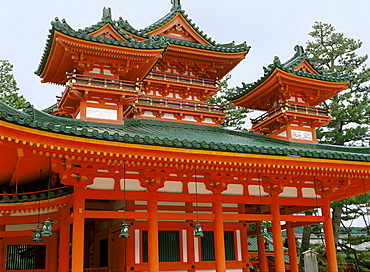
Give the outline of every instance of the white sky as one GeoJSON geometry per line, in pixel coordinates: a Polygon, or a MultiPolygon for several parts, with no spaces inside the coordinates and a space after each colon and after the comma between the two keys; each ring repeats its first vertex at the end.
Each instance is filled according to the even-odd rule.
{"type": "MultiPolygon", "coordinates": [[[[252,47],[246,59],[232,71],[231,87],[238,85],[243,81],[247,83],[255,81],[263,75],[262,66],[266,66],[272,62],[274,56],[279,56],[282,61],[289,59],[294,53],[293,47],[297,44],[304,46],[309,37],[307,33],[311,31],[314,21],[320,21],[330,23],[336,27],[337,31],[344,32],[346,36],[364,41],[363,47],[359,53],[362,55],[370,53],[370,0],[364,0],[261,0],[182,0],[182,7],[198,26],[209,36],[221,44],[233,41],[240,43],[244,41],[252,47]]],[[[145,27],[165,15],[171,8],[170,0],[69,0],[57,1],[35,0],[1,0],[0,33],[0,59],[8,59],[15,66],[14,73],[21,93],[38,109],[46,108],[55,102],[55,95],[59,95],[64,87],[47,84],[40,84],[40,79],[33,73],[37,68],[45,46],[48,31],[51,27],[50,22],[56,17],[65,18],[73,29],[85,28],[100,21],[103,7],[111,7],[113,19],[117,19],[121,16],[137,29],[145,27]]]]}
{"type": "MultiPolygon", "coordinates": [[[[240,43],[245,41],[252,47],[246,59],[232,71],[231,87],[238,85],[243,81],[247,83],[255,81],[263,75],[262,66],[266,66],[272,62],[274,56],[279,56],[282,61],[289,59],[294,53],[293,47],[297,44],[304,46],[309,38],[307,33],[311,31],[313,23],[319,21],[333,24],[337,31],[345,33],[346,37],[363,40],[363,47],[358,53],[362,55],[370,53],[370,0],[208,0],[182,0],[182,6],[193,21],[209,36],[221,44],[233,41],[240,43]]],[[[45,108],[56,102],[55,95],[60,95],[64,87],[47,84],[41,84],[39,78],[33,73],[37,68],[45,46],[48,31],[51,27],[50,22],[56,17],[65,18],[73,29],[85,28],[100,21],[103,7],[111,7],[113,19],[117,19],[121,16],[129,22],[135,28],[140,29],[154,22],[169,12],[171,5],[170,0],[65,0],[61,1],[45,0],[0,0],[0,24],[3,28],[0,32],[0,59],[8,59],[14,66],[14,72],[21,94],[39,109],[45,108]]],[[[357,221],[354,225],[362,224],[357,221]]]]}

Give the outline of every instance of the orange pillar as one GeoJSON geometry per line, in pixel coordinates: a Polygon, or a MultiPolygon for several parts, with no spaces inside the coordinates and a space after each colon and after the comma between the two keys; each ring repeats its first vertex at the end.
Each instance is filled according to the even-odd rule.
{"type": "Polygon", "coordinates": [[[275,267],[275,271],[281,272],[286,270],[285,269],[284,254],[283,249],[283,245],[280,218],[280,214],[279,199],[276,195],[273,198],[272,204],[270,205],[270,209],[273,217],[272,226],[273,243],[274,251],[275,267]]]}
{"type": "Polygon", "coordinates": [[[267,258],[265,248],[265,240],[263,236],[260,236],[261,232],[259,231],[261,230],[260,227],[262,224],[261,220],[256,222],[257,234],[258,252],[258,257],[260,269],[261,272],[267,272],[269,271],[267,258]]]}
{"type": "Polygon", "coordinates": [[[223,219],[222,206],[221,194],[219,193],[215,193],[214,198],[213,208],[214,214],[214,246],[215,256],[216,272],[225,272],[226,270],[225,250],[224,235],[223,219]]]}
{"type": "MultiPolygon", "coordinates": [[[[240,237],[241,247],[242,261],[245,265],[245,268],[243,268],[243,272],[249,272],[250,270],[249,255],[248,244],[247,229],[247,225],[245,221],[240,221],[240,225],[241,223],[242,225],[240,229],[240,237]]],[[[239,213],[241,214],[245,214],[246,213],[244,204],[240,204],[238,205],[239,209],[239,213]]]]}
{"type": "Polygon", "coordinates": [[[298,265],[298,261],[296,245],[296,239],[294,231],[294,229],[291,222],[286,222],[287,229],[286,227],[288,243],[289,254],[290,266],[290,271],[293,272],[298,272],[299,270],[298,265]]]}
{"type": "MultiPolygon", "coordinates": [[[[135,261],[135,225],[131,227],[130,226],[129,232],[130,230],[130,237],[124,239],[125,256],[126,256],[125,264],[126,268],[125,271],[132,271],[131,267],[132,268],[134,269],[135,261]]],[[[135,211],[134,201],[127,201],[126,208],[127,211],[135,211]]]]}
{"type": "Polygon", "coordinates": [[[240,234],[242,257],[242,261],[245,265],[245,268],[243,268],[243,272],[249,272],[250,270],[249,254],[248,249],[248,240],[246,227],[242,227],[241,229],[240,227],[240,234]]]}
{"type": "Polygon", "coordinates": [[[48,266],[48,271],[51,272],[56,272],[57,270],[57,248],[58,244],[57,239],[58,239],[57,234],[55,234],[51,237],[47,239],[50,239],[49,248],[49,254],[50,254],[47,262],[48,266]]]}
{"type": "Polygon", "coordinates": [[[149,217],[148,222],[148,262],[149,272],[159,272],[159,253],[158,230],[158,216],[157,212],[158,210],[157,195],[157,191],[149,191],[148,208],[149,217]]]}
{"type": "Polygon", "coordinates": [[[58,271],[61,272],[68,272],[69,268],[69,255],[70,233],[70,226],[64,224],[65,220],[68,216],[69,214],[68,209],[64,208],[60,210],[59,225],[60,223],[59,235],[59,258],[58,271]]]}
{"type": "Polygon", "coordinates": [[[324,218],[324,227],[325,237],[326,249],[328,265],[328,271],[333,272],[337,272],[338,270],[336,251],[334,240],[334,236],[332,222],[330,207],[330,203],[328,199],[323,199],[322,212],[322,214],[324,218]]]}
{"type": "Polygon", "coordinates": [[[75,188],[74,193],[73,219],[72,242],[72,272],[83,272],[84,264],[84,214],[83,214],[85,207],[85,190],[82,188],[75,188]]]}
{"type": "MultiPolygon", "coordinates": [[[[1,267],[5,268],[5,264],[6,260],[5,261],[6,251],[4,247],[4,242],[3,238],[2,238],[0,234],[0,238],[1,238],[0,241],[0,271],[2,271],[2,269],[1,267]]],[[[5,231],[5,225],[0,225],[0,231],[5,231]]],[[[2,221],[3,220],[3,217],[0,217],[0,221],[2,221]]],[[[4,222],[6,221],[3,221],[3,223],[4,222]]]]}
{"type": "MultiPolygon", "coordinates": [[[[187,220],[187,224],[188,224],[186,231],[187,254],[187,263],[196,267],[195,261],[195,257],[194,246],[195,246],[194,239],[194,228],[189,224],[193,223],[193,220],[187,220]]],[[[191,202],[187,202],[185,206],[186,212],[189,213],[193,213],[193,207],[191,202]]],[[[188,269],[188,272],[193,272],[196,270],[194,269],[188,269]]],[[[186,192],[184,189],[184,193],[189,193],[187,192],[186,192]]],[[[187,186],[183,186],[186,188],[187,188],[187,186]]],[[[199,239],[201,238],[196,238],[199,239]]]]}

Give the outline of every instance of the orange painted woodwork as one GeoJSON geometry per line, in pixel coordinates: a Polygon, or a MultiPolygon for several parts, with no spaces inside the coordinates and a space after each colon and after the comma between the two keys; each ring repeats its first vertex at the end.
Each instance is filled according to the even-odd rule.
{"type": "Polygon", "coordinates": [[[316,106],[334,96],[348,87],[350,77],[348,75],[328,74],[319,73],[310,63],[301,46],[295,46],[296,53],[293,58],[282,64],[279,59],[275,57],[274,63],[265,69],[265,75],[257,82],[250,84],[243,84],[242,88],[237,89],[237,94],[230,98],[234,105],[257,110],[265,111],[265,113],[255,119],[251,119],[252,125],[251,131],[267,135],[274,138],[295,142],[310,143],[318,143],[316,136],[316,129],[329,123],[332,119],[329,109],[323,109],[316,106]]]}
{"type": "MultiPolygon", "coordinates": [[[[56,106],[40,112],[31,106],[20,112],[0,102],[0,187],[5,190],[0,195],[0,261],[0,267],[5,267],[7,245],[32,245],[32,230],[48,217],[53,223],[53,237],[42,237],[47,252],[46,271],[130,271],[183,271],[214,270],[222,272],[232,269],[248,272],[253,266],[263,271],[298,271],[293,228],[322,222],[325,226],[329,271],[337,271],[329,206],[329,202],[370,192],[370,156],[367,148],[300,144],[268,138],[257,133],[233,131],[218,127],[225,117],[224,107],[204,103],[220,90],[216,83],[242,60],[250,49],[244,44],[218,44],[197,28],[183,11],[179,0],[172,0],[172,9],[164,18],[138,32],[124,19],[112,21],[110,9],[104,9],[102,21],[84,30],[73,31],[65,21],[56,20],[38,73],[43,81],[66,85],[65,89],[56,106]],[[193,224],[199,220],[205,231],[214,231],[214,260],[206,260],[203,238],[194,238],[193,224]],[[163,231],[172,231],[171,242],[175,242],[176,260],[162,261],[163,241],[159,235],[163,231]],[[268,229],[275,243],[273,251],[266,252],[265,239],[259,236],[261,221],[273,222],[268,229]],[[287,229],[291,265],[285,265],[281,231],[287,229]],[[123,219],[130,225],[128,238],[118,238],[123,219]],[[298,215],[321,206],[323,216],[298,215]],[[225,246],[236,255],[226,261],[225,246]],[[247,244],[255,234],[258,245],[247,244]],[[229,231],[233,234],[225,240],[224,231],[229,231]],[[258,230],[245,230],[255,223],[258,230]],[[276,262],[268,262],[267,256],[273,256],[276,262]],[[250,261],[251,256],[259,261],[250,261]]],[[[302,50],[297,48],[297,55],[285,65],[280,65],[250,91],[232,100],[242,106],[267,111],[253,122],[252,131],[290,141],[298,141],[292,136],[296,129],[311,133],[312,139],[299,141],[312,144],[316,141],[314,129],[331,120],[329,111],[317,108],[317,104],[346,88],[348,81],[334,75],[326,77],[303,58],[302,50]]]]}

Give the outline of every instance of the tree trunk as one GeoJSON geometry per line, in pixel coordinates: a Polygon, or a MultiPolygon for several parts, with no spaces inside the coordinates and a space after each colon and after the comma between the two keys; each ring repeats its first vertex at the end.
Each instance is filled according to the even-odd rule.
{"type": "Polygon", "coordinates": [[[302,236],[301,248],[300,253],[300,262],[299,260],[300,266],[300,271],[304,271],[304,263],[303,252],[309,250],[310,246],[311,227],[311,226],[312,225],[307,225],[309,226],[304,226],[302,236]]]}
{"type": "Polygon", "coordinates": [[[342,213],[343,205],[338,205],[338,202],[337,205],[333,205],[332,216],[333,220],[332,220],[334,236],[334,240],[336,248],[338,247],[338,244],[340,231],[341,217],[342,213]]]}

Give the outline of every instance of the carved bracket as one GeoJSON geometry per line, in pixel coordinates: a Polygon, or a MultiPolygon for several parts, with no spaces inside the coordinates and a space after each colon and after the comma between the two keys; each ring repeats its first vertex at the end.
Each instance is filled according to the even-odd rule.
{"type": "Polygon", "coordinates": [[[59,173],[60,178],[62,184],[68,185],[72,185],[76,188],[84,188],[88,185],[92,184],[97,171],[91,164],[85,163],[79,163],[73,162],[63,159],[52,158],[51,163],[53,172],[59,173]]]}

